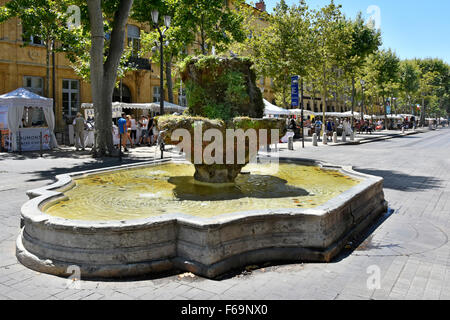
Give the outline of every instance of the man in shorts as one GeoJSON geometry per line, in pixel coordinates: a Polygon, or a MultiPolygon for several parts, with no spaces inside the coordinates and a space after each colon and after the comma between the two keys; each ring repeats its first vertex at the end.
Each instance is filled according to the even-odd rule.
{"type": "Polygon", "coordinates": [[[139,122],[139,123],[141,130],[141,134],[139,142],[139,144],[143,144],[147,143],[149,137],[148,132],[148,120],[146,116],[142,115],[141,119],[139,122]]]}
{"type": "Polygon", "coordinates": [[[126,114],[124,113],[122,113],[122,117],[118,120],[119,133],[121,138],[121,142],[125,152],[128,152],[126,145],[128,137],[128,130],[127,125],[126,114]]]}

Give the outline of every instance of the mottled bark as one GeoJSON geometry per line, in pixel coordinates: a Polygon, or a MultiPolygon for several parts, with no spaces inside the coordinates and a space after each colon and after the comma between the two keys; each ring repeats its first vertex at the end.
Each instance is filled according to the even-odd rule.
{"type": "Polygon", "coordinates": [[[133,1],[134,0],[121,0],[118,9],[115,13],[109,51],[106,61],[104,63],[105,39],[101,2],[101,0],[88,0],[89,17],[91,26],[92,47],[91,48],[91,77],[92,93],[95,112],[95,144],[93,150],[93,157],[111,156],[113,151],[112,126],[112,98],[121,56],[124,50],[125,32],[126,25],[133,1]]]}

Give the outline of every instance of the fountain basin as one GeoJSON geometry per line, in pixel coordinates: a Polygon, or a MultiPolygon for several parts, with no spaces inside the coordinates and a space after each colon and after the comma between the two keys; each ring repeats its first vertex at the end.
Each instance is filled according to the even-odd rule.
{"type": "MultiPolygon", "coordinates": [[[[140,165],[126,166],[58,176],[58,182],[50,186],[28,192],[30,199],[22,208],[23,228],[18,238],[16,256],[21,263],[36,271],[63,276],[71,275],[68,268],[75,265],[81,269],[81,278],[110,278],[136,276],[173,270],[189,271],[201,276],[213,278],[231,270],[251,264],[278,261],[329,262],[340,252],[350,238],[361,232],[388,209],[383,192],[383,179],[355,172],[349,167],[340,167],[318,162],[308,162],[308,164],[338,171],[361,182],[360,183],[318,207],[312,208],[263,209],[219,215],[208,218],[198,217],[182,213],[170,213],[141,219],[116,221],[90,221],[72,220],[51,216],[43,211],[48,204],[63,197],[63,192],[73,187],[74,179],[107,172],[144,166],[166,164],[172,161],[157,161],[140,165]]],[[[306,163],[282,158],[281,162],[306,163]]]]}

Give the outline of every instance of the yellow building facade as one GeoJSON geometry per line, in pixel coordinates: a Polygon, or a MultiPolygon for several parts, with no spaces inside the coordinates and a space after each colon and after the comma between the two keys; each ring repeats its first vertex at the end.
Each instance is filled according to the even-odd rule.
{"type": "MultiPolygon", "coordinates": [[[[71,123],[77,112],[80,112],[82,103],[92,103],[91,87],[88,81],[83,81],[76,73],[63,53],[55,53],[55,91],[52,86],[53,64],[50,59],[50,78],[47,86],[47,71],[46,48],[37,37],[29,39],[25,42],[22,36],[22,26],[19,19],[12,19],[0,24],[0,95],[22,87],[26,88],[38,94],[55,99],[56,133],[67,133],[67,124],[71,123]]],[[[122,79],[120,89],[116,89],[113,100],[131,103],[147,103],[160,101],[160,72],[159,63],[151,63],[148,59],[135,57],[135,61],[139,66],[138,70],[129,73],[122,79]]],[[[148,32],[150,27],[130,21],[127,27],[126,42],[131,46],[139,46],[140,40],[140,32],[144,27],[148,32]]],[[[267,101],[274,103],[274,93],[270,78],[261,78],[256,81],[267,101]]],[[[186,96],[174,93],[174,103],[186,106],[186,96]]],[[[0,5],[4,5],[8,1],[0,0],[0,5]]],[[[173,79],[174,85],[180,80],[173,79]]],[[[167,93],[167,89],[165,95],[167,101],[167,93]]],[[[305,100],[305,109],[307,104],[305,100]]]]}

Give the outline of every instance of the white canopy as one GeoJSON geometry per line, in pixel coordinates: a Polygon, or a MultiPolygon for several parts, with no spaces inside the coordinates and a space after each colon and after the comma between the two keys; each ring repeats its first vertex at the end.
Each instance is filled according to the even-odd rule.
{"type": "MultiPolygon", "coordinates": [[[[123,109],[132,109],[147,110],[155,112],[160,112],[160,103],[127,103],[113,102],[113,111],[117,111],[122,112],[123,109]]],[[[180,113],[184,112],[187,108],[165,101],[164,104],[164,109],[171,112],[178,112],[180,113]]],[[[92,103],[83,103],[82,108],[92,109],[94,107],[92,103]]]]}
{"type": "Polygon", "coordinates": [[[264,113],[266,116],[269,115],[286,115],[286,116],[290,115],[290,112],[287,110],[276,106],[264,99],[265,110],[264,113]]]}
{"type": "MultiPolygon", "coordinates": [[[[351,112],[342,113],[336,112],[326,112],[325,115],[327,117],[343,118],[347,117],[351,117],[351,112]]],[[[318,112],[320,113],[315,113],[315,116],[319,117],[324,115],[323,114],[322,112],[318,112]]],[[[360,117],[360,115],[356,113],[354,113],[354,116],[356,116],[360,117]]]]}
{"type": "MultiPolygon", "coordinates": [[[[295,115],[301,116],[302,110],[300,109],[291,109],[289,110],[288,110],[290,114],[295,115]]],[[[307,110],[304,109],[303,111],[303,115],[306,116],[315,115],[315,113],[311,111],[307,110]]]]}
{"type": "Polygon", "coordinates": [[[13,145],[16,146],[15,140],[16,134],[19,130],[22,120],[25,106],[26,107],[42,108],[51,136],[51,147],[57,147],[56,138],[54,134],[55,124],[55,117],[53,111],[53,99],[46,98],[38,95],[24,88],[20,88],[8,93],[0,96],[0,106],[7,108],[8,130],[9,130],[13,140],[13,145]]]}

